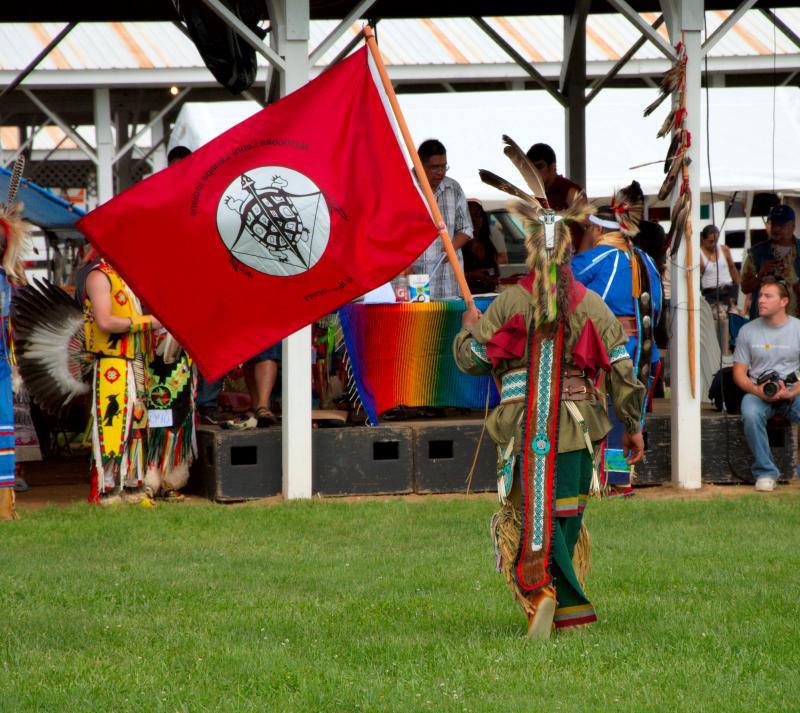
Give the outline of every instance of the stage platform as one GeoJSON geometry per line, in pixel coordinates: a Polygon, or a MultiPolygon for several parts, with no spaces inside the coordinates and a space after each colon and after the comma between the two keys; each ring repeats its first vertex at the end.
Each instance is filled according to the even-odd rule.
{"type": "MultiPolygon", "coordinates": [[[[476,492],[495,490],[495,448],[486,432],[478,449],[483,428],[482,414],[473,418],[421,419],[387,423],[376,427],[346,426],[335,428],[315,428],[313,432],[313,493],[326,496],[349,495],[465,492],[472,463],[477,458],[470,490],[476,492]]],[[[217,427],[203,426],[198,429],[198,455],[193,477],[208,497],[218,501],[236,501],[273,496],[281,493],[281,427],[246,431],[225,430],[217,427]]],[[[749,482],[751,458],[744,439],[739,418],[704,409],[702,414],[703,482],[719,484],[749,482]]],[[[638,466],[636,482],[640,485],[654,485],[671,481],[671,448],[669,403],[662,400],[654,403],[654,412],[647,417],[648,445],[644,462],[638,466]]],[[[780,428],[769,432],[774,458],[785,479],[795,478],[797,441],[795,428],[780,428]]]]}

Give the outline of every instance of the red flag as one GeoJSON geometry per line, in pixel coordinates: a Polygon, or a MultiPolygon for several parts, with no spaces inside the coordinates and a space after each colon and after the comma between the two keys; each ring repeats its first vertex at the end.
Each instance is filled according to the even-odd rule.
{"type": "Polygon", "coordinates": [[[77,225],[197,362],[205,377],[213,379],[288,335],[389,279],[413,262],[438,233],[412,175],[371,58],[365,47],[305,86],[214,139],[187,158],[145,180],[85,216],[77,225]]]}

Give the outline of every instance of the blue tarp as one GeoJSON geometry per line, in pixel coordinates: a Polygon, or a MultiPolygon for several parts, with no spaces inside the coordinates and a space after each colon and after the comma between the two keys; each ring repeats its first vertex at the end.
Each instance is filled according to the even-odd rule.
{"type": "MultiPolygon", "coordinates": [[[[44,229],[54,230],[72,228],[84,212],[39,186],[23,178],[16,199],[24,204],[23,214],[26,220],[44,229]]],[[[0,167],[0,202],[4,201],[7,194],[9,181],[11,173],[7,169],[0,167]]]]}

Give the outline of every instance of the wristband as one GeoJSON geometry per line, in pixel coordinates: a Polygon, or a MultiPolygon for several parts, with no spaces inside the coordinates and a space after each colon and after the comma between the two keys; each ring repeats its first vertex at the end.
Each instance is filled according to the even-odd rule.
{"type": "Polygon", "coordinates": [[[133,317],[130,317],[131,321],[131,327],[129,331],[132,333],[136,333],[145,331],[149,330],[153,318],[148,315],[141,316],[139,321],[135,321],[133,317]]]}

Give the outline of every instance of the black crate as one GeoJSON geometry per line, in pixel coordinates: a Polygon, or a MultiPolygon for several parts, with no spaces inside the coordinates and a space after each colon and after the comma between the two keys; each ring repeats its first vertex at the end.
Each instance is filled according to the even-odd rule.
{"type": "Polygon", "coordinates": [[[398,494],[413,492],[413,457],[411,428],[403,425],[360,428],[316,429],[313,433],[313,491],[322,495],[374,494],[398,494]]]}
{"type": "MultiPolygon", "coordinates": [[[[465,492],[468,475],[474,460],[483,425],[479,422],[459,422],[445,425],[441,424],[434,425],[414,424],[415,491],[419,493],[436,493],[465,492]]],[[[490,491],[496,489],[496,449],[488,433],[484,433],[471,484],[471,492],[490,491]]]]}
{"type": "MultiPolygon", "coordinates": [[[[740,416],[705,411],[701,420],[701,457],[702,481],[706,483],[733,484],[751,481],[752,457],[744,435],[740,416]]],[[[668,415],[647,416],[647,447],[643,462],[636,467],[636,484],[657,484],[671,482],[671,419],[668,415]]],[[[797,443],[795,426],[769,424],[768,433],[774,462],[781,473],[780,480],[789,480],[795,477],[797,443]]]]}
{"type": "Polygon", "coordinates": [[[217,501],[237,501],[262,498],[280,494],[282,490],[282,473],[281,428],[276,428],[241,431],[227,430],[209,426],[200,426],[197,433],[199,470],[204,484],[207,497],[217,501]]]}

